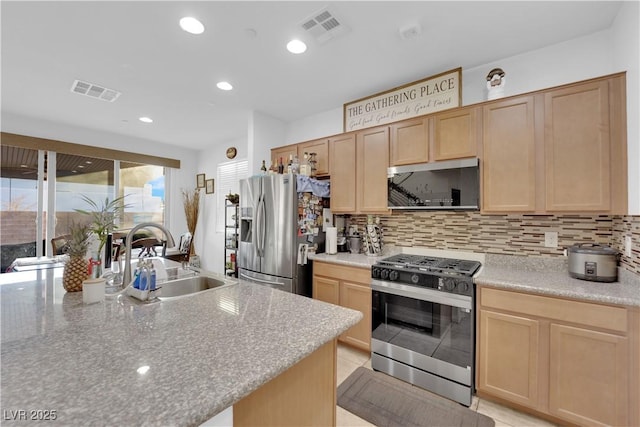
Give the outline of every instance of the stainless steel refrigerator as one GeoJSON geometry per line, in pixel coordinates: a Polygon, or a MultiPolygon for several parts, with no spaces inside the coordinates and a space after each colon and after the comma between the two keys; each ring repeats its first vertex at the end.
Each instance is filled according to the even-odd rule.
{"type": "Polygon", "coordinates": [[[310,268],[309,264],[299,265],[300,253],[305,244],[320,243],[323,247],[325,235],[321,232],[304,234],[300,229],[301,219],[305,209],[300,206],[296,175],[284,174],[259,176],[240,181],[240,236],[238,250],[238,258],[239,278],[301,295],[311,296],[312,290],[310,268]]]}

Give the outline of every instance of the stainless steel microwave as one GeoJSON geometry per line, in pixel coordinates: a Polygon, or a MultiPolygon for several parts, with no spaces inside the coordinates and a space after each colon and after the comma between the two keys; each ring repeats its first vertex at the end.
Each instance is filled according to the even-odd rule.
{"type": "Polygon", "coordinates": [[[479,195],[480,189],[479,162],[477,158],[473,158],[403,166],[388,168],[388,205],[389,209],[422,210],[478,210],[480,205],[479,195]]]}

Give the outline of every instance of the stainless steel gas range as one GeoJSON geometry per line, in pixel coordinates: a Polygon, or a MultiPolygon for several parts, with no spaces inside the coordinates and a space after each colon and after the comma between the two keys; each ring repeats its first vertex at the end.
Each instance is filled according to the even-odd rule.
{"type": "Polygon", "coordinates": [[[383,372],[470,407],[474,386],[474,334],[475,328],[473,276],[482,265],[478,261],[405,254],[399,254],[379,261],[372,268],[372,369],[383,372]]]}

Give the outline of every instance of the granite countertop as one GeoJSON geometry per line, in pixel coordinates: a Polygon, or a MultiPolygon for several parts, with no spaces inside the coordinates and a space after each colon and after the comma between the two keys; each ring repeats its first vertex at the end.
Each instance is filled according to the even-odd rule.
{"type": "Polygon", "coordinates": [[[640,278],[632,273],[619,268],[617,282],[598,282],[576,279],[569,276],[566,258],[552,258],[488,255],[480,273],[475,279],[476,285],[487,286],[537,294],[569,298],[578,300],[627,306],[640,307],[640,278]]]}
{"type": "Polygon", "coordinates": [[[340,252],[335,254],[319,253],[321,254],[311,253],[307,254],[309,259],[315,261],[322,261],[354,267],[369,268],[381,259],[402,252],[398,248],[384,246],[381,256],[368,256],[364,254],[353,254],[349,252],[340,252]]]}
{"type": "MultiPolygon", "coordinates": [[[[140,304],[128,297],[108,299],[101,303],[84,306],[81,293],[66,293],[61,284],[62,268],[0,275],[0,291],[2,315],[1,409],[5,415],[13,411],[47,410],[56,411],[56,422],[62,425],[199,425],[246,396],[358,322],[363,315],[359,312],[231,278],[229,285],[197,294],[149,304],[140,304]]],[[[11,421],[3,416],[3,425],[12,425],[11,421]]]]}
{"type": "MultiPolygon", "coordinates": [[[[476,285],[494,287],[516,291],[602,303],[636,307],[640,307],[640,276],[619,268],[618,281],[609,283],[585,281],[569,277],[566,257],[562,258],[464,253],[460,258],[473,259],[482,262],[482,267],[474,279],[476,285]]],[[[385,246],[382,257],[371,257],[361,254],[339,253],[334,255],[322,254],[312,254],[309,259],[357,267],[369,268],[380,259],[399,253],[409,253],[445,257],[456,257],[457,251],[445,251],[428,248],[385,246]]]]}

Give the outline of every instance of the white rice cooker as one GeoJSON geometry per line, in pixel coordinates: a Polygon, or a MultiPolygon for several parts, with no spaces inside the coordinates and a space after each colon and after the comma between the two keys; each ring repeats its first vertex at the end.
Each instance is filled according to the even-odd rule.
{"type": "Polygon", "coordinates": [[[597,244],[576,244],[568,248],[568,263],[569,275],[574,278],[585,280],[603,282],[613,282],[617,280],[617,270],[618,252],[612,248],[608,246],[597,244]]]}

